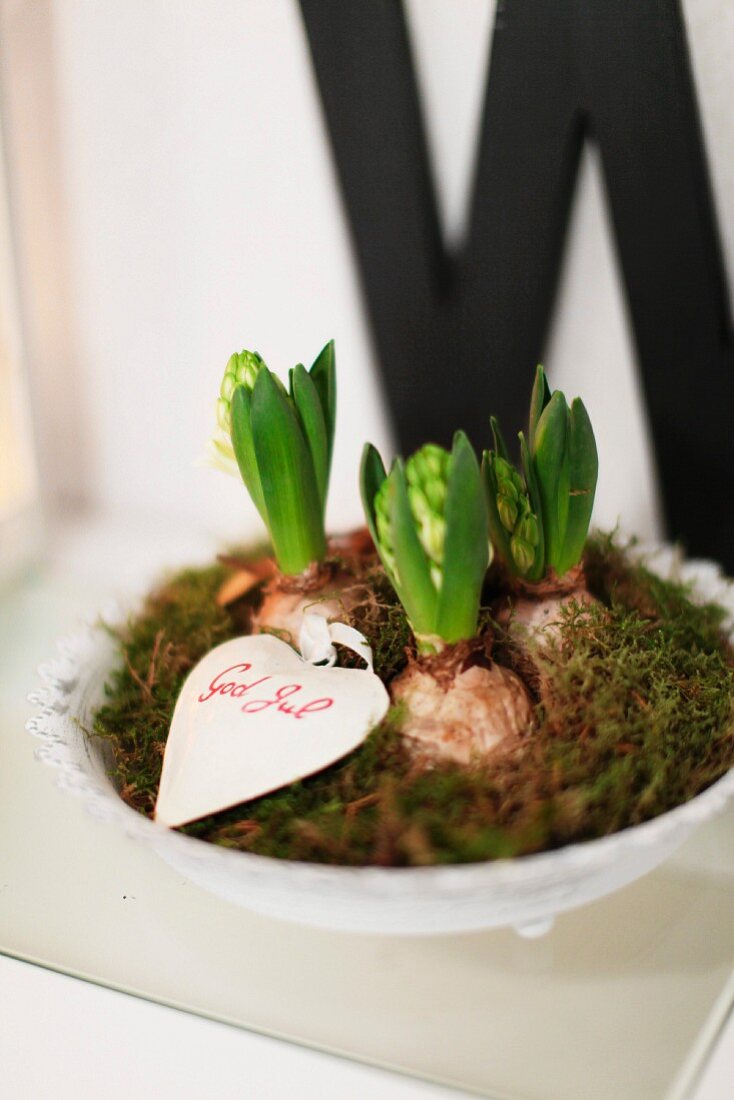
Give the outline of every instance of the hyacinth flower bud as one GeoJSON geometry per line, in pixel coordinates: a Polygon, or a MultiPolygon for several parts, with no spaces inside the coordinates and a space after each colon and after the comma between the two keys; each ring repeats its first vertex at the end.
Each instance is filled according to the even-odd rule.
{"type": "Polygon", "coordinates": [[[530,405],[528,440],[519,433],[522,472],[513,466],[496,419],[491,420],[495,448],[484,453],[483,470],[491,537],[496,551],[511,573],[531,582],[538,582],[552,571],[559,578],[581,561],[590,523],[598,472],[598,458],[592,426],[583,403],[577,397],[569,407],[562,392],[551,392],[542,367],[538,367],[530,405]]]}
{"type": "Polygon", "coordinates": [[[496,499],[497,507],[502,524],[508,532],[512,533],[517,522],[520,503],[524,492],[522,481],[510,463],[498,456],[496,464],[497,490],[496,499]]]}
{"type": "Polygon", "coordinates": [[[489,561],[488,529],[479,465],[467,437],[459,431],[455,437],[451,452],[429,443],[404,462],[396,458],[388,475],[378,453],[370,443],[364,449],[361,472],[361,488],[367,521],[386,572],[402,602],[421,652],[432,652],[476,633],[482,584],[489,561]]]}
{"type": "Polygon", "coordinates": [[[244,350],[232,354],[227,363],[220,387],[220,393],[216,403],[216,416],[218,427],[229,436],[231,433],[231,404],[234,392],[238,385],[243,385],[252,393],[260,369],[265,365],[259,353],[244,350]]]}
{"type": "Polygon", "coordinates": [[[529,511],[529,503],[526,499],[523,503],[524,515],[517,523],[511,536],[510,545],[514,561],[521,573],[526,574],[532,568],[535,558],[536,551],[539,543],[539,528],[537,519],[533,513],[529,511]]]}
{"type": "Polygon", "coordinates": [[[201,463],[210,466],[238,478],[240,473],[231,440],[231,405],[234,392],[238,385],[244,385],[252,392],[259,371],[265,364],[258,352],[244,350],[232,354],[226,365],[215,406],[216,422],[217,427],[207,444],[207,452],[201,463]]]}
{"type": "Polygon", "coordinates": [[[390,486],[386,477],[374,497],[374,508],[376,532],[376,544],[379,548],[380,556],[387,573],[392,577],[396,576],[397,570],[392,533],[389,500],[390,486]]]}
{"type": "Polygon", "coordinates": [[[535,549],[516,534],[511,537],[510,543],[513,559],[520,573],[524,575],[528,573],[534,563],[535,549]]]}
{"type": "Polygon", "coordinates": [[[270,371],[258,353],[245,350],[231,355],[225,369],[216,406],[218,431],[210,445],[218,459],[234,462],[268,530],[279,568],[286,574],[299,574],[326,555],[324,517],[334,437],[336,398],[334,344],[329,341],[308,371],[301,363],[290,371],[288,388],[270,371]]]}
{"type": "Polygon", "coordinates": [[[432,578],[437,590],[441,587],[446,524],[445,519],[446,491],[451,459],[450,453],[434,444],[426,444],[406,462],[405,471],[408,487],[408,497],[421,544],[429,560],[432,578]]]}

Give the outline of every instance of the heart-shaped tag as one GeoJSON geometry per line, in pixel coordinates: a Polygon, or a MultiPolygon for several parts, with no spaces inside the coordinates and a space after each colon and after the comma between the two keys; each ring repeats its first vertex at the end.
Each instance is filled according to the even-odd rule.
{"type": "Polygon", "coordinates": [[[323,769],[357,747],[389,708],[389,696],[382,682],[373,672],[335,667],[321,668],[307,662],[285,643],[269,634],[235,638],[211,650],[188,675],[176,704],[166,747],[155,814],[156,820],[173,828],[270,792],[323,769]]]}

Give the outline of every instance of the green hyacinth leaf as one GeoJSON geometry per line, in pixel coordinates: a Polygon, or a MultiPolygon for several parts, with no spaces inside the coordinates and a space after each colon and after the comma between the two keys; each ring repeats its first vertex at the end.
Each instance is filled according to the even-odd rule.
{"type": "Polygon", "coordinates": [[[253,442],[268,519],[268,525],[277,561],[282,572],[293,575],[303,572],[312,562],[322,560],[326,552],[321,501],[311,454],[291,399],[269,370],[264,369],[259,372],[252,394],[251,419],[253,442]]]}
{"type": "Polygon", "coordinates": [[[328,464],[330,469],[332,457],[336,418],[336,402],[337,398],[335,352],[334,340],[330,340],[324,347],[317,357],[309,371],[310,376],[317,390],[322,408],[327,435],[328,464]]]}
{"type": "Polygon", "coordinates": [[[535,555],[533,563],[526,576],[529,581],[537,581],[543,578],[546,569],[545,550],[545,538],[542,520],[542,503],[535,471],[530,456],[529,448],[523,432],[519,432],[522,466],[532,511],[537,522],[538,534],[538,540],[535,550],[535,555]]]}
{"type": "Polygon", "coordinates": [[[498,457],[494,451],[484,451],[481,470],[487,511],[489,534],[494,549],[510,571],[514,574],[518,572],[514,562],[510,541],[511,536],[503,524],[498,508],[499,486],[495,470],[498,457]]]}
{"type": "Polygon", "coordinates": [[[398,459],[393,465],[388,478],[389,493],[388,502],[393,548],[396,565],[396,590],[415,633],[423,635],[433,635],[435,631],[438,596],[431,577],[429,560],[420,542],[415,520],[410,505],[407,481],[403,462],[398,459]]]}
{"type": "Polygon", "coordinates": [[[488,521],[480,468],[474,451],[464,432],[457,432],[454,439],[444,515],[446,526],[443,560],[443,580],[439,594],[435,633],[449,643],[472,637],[476,632],[482,587],[489,561],[488,521]]]}
{"type": "Polygon", "coordinates": [[[306,440],[310,450],[322,505],[322,514],[325,509],[329,477],[329,444],[322,406],[316,386],[311,376],[302,364],[298,364],[291,372],[290,380],[292,397],[300,418],[306,440]]]}
{"type": "Polygon", "coordinates": [[[363,449],[360,468],[360,492],[366,520],[369,530],[376,547],[378,546],[378,538],[376,526],[375,505],[375,498],[387,476],[383,462],[377,449],[370,443],[366,443],[363,449]]]}
{"type": "Polygon", "coordinates": [[[575,398],[570,408],[568,449],[570,474],[568,516],[562,555],[557,567],[558,574],[566,572],[581,560],[591,520],[598,474],[598,455],[593,429],[586,409],[580,398],[575,398]]]}
{"type": "Polygon", "coordinates": [[[532,452],[534,448],[536,431],[541,416],[551,399],[551,392],[543,366],[538,364],[531,396],[528,432],[529,446],[532,452]]]}
{"type": "Polygon", "coordinates": [[[254,446],[251,423],[251,394],[245,385],[237,385],[231,395],[231,442],[242,479],[254,503],[267,526],[269,522],[254,446]]]}
{"type": "Polygon", "coordinates": [[[569,458],[568,454],[569,414],[564,394],[556,390],[539,419],[531,452],[541,504],[542,521],[545,539],[546,564],[556,569],[562,560],[569,501],[569,458]]]}
{"type": "Polygon", "coordinates": [[[509,453],[497,417],[491,415],[490,420],[490,424],[492,432],[494,445],[494,451],[502,458],[509,462],[510,460],[509,453]]]}

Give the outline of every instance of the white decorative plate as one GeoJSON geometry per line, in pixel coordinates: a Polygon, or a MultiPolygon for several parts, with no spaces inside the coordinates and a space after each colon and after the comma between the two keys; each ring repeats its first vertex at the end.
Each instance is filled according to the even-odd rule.
{"type": "MultiPolygon", "coordinates": [[[[110,762],[103,744],[87,737],[95,711],[102,701],[104,684],[117,658],[114,643],[102,628],[90,627],[58,643],[58,655],[39,669],[44,686],[29,697],[40,710],[27,724],[28,731],[43,740],[36,757],[59,770],[59,786],[82,796],[94,817],[120,825],[129,836],[150,844],[167,863],[204,889],[260,913],[322,927],[352,931],[407,934],[452,932],[511,925],[528,936],[545,932],[556,914],[599,898],[649,872],[675,850],[699,824],[721,810],[734,791],[734,769],[689,802],[650,821],[606,837],[545,853],[483,863],[419,868],[335,867],[281,860],[230,850],[174,832],[133,811],[121,800],[107,772],[110,762]]],[[[719,602],[731,613],[727,628],[734,639],[734,588],[713,562],[683,562],[671,547],[639,549],[660,574],[694,582],[696,598],[719,602]]]]}

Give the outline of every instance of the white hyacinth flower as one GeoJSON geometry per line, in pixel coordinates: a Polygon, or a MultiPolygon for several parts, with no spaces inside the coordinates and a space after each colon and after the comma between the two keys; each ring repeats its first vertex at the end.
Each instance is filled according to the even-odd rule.
{"type": "Polygon", "coordinates": [[[217,430],[207,442],[205,452],[197,462],[195,466],[212,468],[236,478],[240,479],[240,472],[229,436],[221,430],[217,430]]]}

